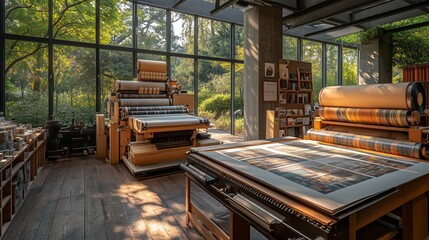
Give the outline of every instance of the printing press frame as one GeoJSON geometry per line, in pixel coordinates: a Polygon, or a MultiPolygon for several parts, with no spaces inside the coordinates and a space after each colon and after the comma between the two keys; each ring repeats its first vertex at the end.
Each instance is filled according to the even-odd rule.
{"type": "MultiPolygon", "coordinates": [[[[178,167],[180,163],[184,162],[188,150],[193,147],[221,144],[219,141],[212,139],[197,139],[197,137],[202,131],[206,132],[211,126],[209,122],[197,124],[190,124],[171,126],[167,125],[163,126],[147,127],[143,129],[139,129],[133,122],[133,116],[128,116],[121,111],[120,101],[121,99],[121,90],[115,82],[114,85],[115,90],[112,94],[109,103],[110,120],[104,123],[105,128],[103,134],[96,136],[106,143],[106,152],[98,157],[104,158],[112,164],[118,164],[121,159],[133,174],[147,173],[164,169],[178,167]],[[169,134],[175,135],[183,133],[187,136],[186,140],[182,140],[182,146],[168,146],[168,142],[163,144],[162,148],[158,149],[155,142],[159,135],[167,139],[169,134]],[[132,150],[139,148],[138,154],[132,150]],[[183,143],[184,142],[189,142],[189,144],[183,143]]],[[[180,87],[177,87],[177,82],[166,80],[165,99],[169,99],[174,103],[174,95],[179,94],[180,87]]],[[[124,92],[135,95],[139,94],[128,90],[124,92]]],[[[183,104],[182,100],[179,104],[183,104]]]]}
{"type": "MultiPolygon", "coordinates": [[[[186,224],[191,224],[201,232],[206,239],[250,239],[249,228],[253,226],[266,236],[275,239],[282,239],[287,236],[298,237],[305,239],[373,239],[367,235],[375,228],[384,238],[379,239],[390,239],[399,232],[379,225],[377,219],[393,211],[400,211],[402,215],[402,239],[427,239],[429,226],[428,216],[429,175],[422,176],[399,186],[392,191],[378,195],[337,215],[330,214],[309,204],[297,200],[281,193],[261,182],[241,174],[234,169],[220,164],[204,156],[199,152],[226,149],[243,146],[253,146],[277,142],[290,141],[293,139],[277,139],[264,141],[254,141],[237,144],[229,144],[218,146],[196,148],[191,150],[186,164],[180,164],[186,175],[186,224]],[[191,202],[191,182],[195,183],[230,210],[230,236],[213,221],[203,214],[201,210],[191,202]]],[[[388,156],[389,154],[376,153],[388,156]]]]}

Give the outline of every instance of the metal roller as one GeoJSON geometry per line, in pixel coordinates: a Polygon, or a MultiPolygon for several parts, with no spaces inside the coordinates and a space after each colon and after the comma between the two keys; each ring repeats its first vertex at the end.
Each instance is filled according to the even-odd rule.
{"type": "Polygon", "coordinates": [[[426,148],[425,144],[421,143],[380,138],[361,135],[357,135],[346,133],[335,132],[331,131],[311,129],[307,131],[307,135],[308,139],[313,140],[346,146],[370,150],[403,156],[407,157],[424,159],[427,157],[426,152],[426,148]]]}
{"type": "Polygon", "coordinates": [[[188,125],[201,124],[209,124],[209,120],[206,118],[200,117],[184,114],[169,114],[167,115],[155,115],[137,116],[133,116],[133,125],[140,131],[152,127],[178,126],[188,125]]]}
{"type": "Polygon", "coordinates": [[[412,82],[410,83],[379,84],[344,86],[336,86],[326,87],[321,90],[319,94],[319,104],[324,107],[339,107],[362,108],[389,109],[416,110],[423,115],[424,111],[426,99],[425,91],[421,83],[417,82],[412,82]]]}
{"type": "Polygon", "coordinates": [[[122,99],[118,100],[120,108],[121,107],[128,107],[147,106],[168,106],[172,105],[172,99],[165,98],[163,99],[158,99],[152,98],[154,99],[122,99]]]}
{"type": "Polygon", "coordinates": [[[336,121],[356,123],[371,124],[390,126],[394,126],[405,127],[416,125],[420,122],[420,115],[418,111],[404,110],[385,109],[349,108],[327,107],[319,107],[319,115],[323,120],[332,121],[336,121]]]}
{"type": "Polygon", "coordinates": [[[140,111],[144,111],[161,110],[186,110],[188,109],[184,106],[143,106],[139,107],[122,107],[121,110],[125,112],[140,111]]]}

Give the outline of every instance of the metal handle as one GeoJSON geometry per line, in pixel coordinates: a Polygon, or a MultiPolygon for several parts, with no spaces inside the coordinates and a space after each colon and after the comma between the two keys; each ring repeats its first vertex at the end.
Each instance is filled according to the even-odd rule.
{"type": "Polygon", "coordinates": [[[212,177],[207,174],[206,174],[192,166],[181,163],[179,167],[192,177],[199,181],[200,182],[205,185],[208,185],[215,181],[215,178],[212,177]]]}

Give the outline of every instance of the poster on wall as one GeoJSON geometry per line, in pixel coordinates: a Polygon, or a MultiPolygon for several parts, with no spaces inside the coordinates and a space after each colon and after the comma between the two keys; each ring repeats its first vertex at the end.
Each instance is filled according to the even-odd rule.
{"type": "Polygon", "coordinates": [[[275,65],[274,63],[266,62],[265,65],[265,69],[264,74],[265,72],[265,77],[275,77],[275,65]]]}
{"type": "Polygon", "coordinates": [[[277,101],[277,82],[268,81],[264,81],[263,92],[264,95],[263,96],[264,101],[277,101]]]}

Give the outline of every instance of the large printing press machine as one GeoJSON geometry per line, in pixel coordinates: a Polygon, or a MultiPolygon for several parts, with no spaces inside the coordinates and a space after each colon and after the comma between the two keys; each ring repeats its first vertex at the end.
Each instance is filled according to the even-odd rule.
{"type": "Polygon", "coordinates": [[[191,115],[190,110],[194,107],[193,97],[189,97],[186,93],[181,93],[181,88],[177,81],[170,80],[167,75],[166,63],[160,61],[138,60],[137,64],[138,74],[137,78],[132,81],[116,80],[114,84],[114,90],[111,95],[108,107],[109,120],[105,121],[103,114],[97,114],[97,158],[107,158],[111,164],[117,164],[121,159],[133,174],[145,173],[178,166],[185,160],[187,151],[192,147],[220,144],[217,140],[211,139],[206,130],[211,126],[208,118],[191,115]]]}
{"type": "Polygon", "coordinates": [[[425,91],[420,83],[398,83],[357,86],[346,86],[326,87],[320,91],[318,117],[304,139],[289,137],[194,148],[188,153],[187,162],[180,165],[186,176],[186,222],[193,225],[207,239],[257,239],[261,236],[271,239],[383,239],[428,240],[428,213],[429,163],[427,159],[427,126],[419,126],[420,116],[425,114],[425,91]]]}

